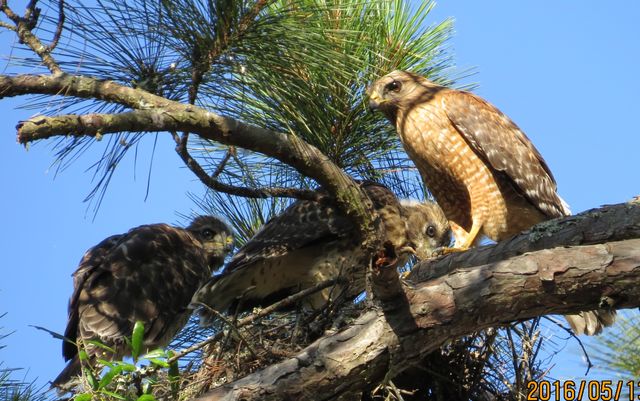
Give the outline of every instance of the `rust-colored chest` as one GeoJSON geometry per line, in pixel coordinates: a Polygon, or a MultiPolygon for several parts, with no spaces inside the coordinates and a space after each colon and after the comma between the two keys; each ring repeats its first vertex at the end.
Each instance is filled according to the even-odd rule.
{"type": "Polygon", "coordinates": [[[457,130],[446,114],[446,105],[439,95],[429,101],[419,104],[411,109],[399,112],[396,121],[396,127],[405,149],[418,168],[425,184],[440,205],[448,219],[469,232],[474,222],[482,224],[482,233],[494,240],[500,240],[527,228],[542,218],[535,208],[519,195],[507,177],[491,168],[474,150],[457,130]]]}

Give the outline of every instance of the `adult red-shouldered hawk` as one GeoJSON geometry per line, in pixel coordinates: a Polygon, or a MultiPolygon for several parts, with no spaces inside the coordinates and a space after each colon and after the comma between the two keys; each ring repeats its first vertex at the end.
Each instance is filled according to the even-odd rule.
{"type": "MultiPolygon", "coordinates": [[[[90,358],[119,359],[131,352],[124,339],[131,336],[135,322],[141,320],[144,324],[144,347],[148,350],[168,345],[177,332],[185,325],[191,312],[188,306],[193,295],[210,276],[212,272],[222,265],[225,256],[233,247],[233,231],[220,219],[210,216],[198,216],[184,229],[162,224],[145,225],[132,229],[125,234],[111,236],[86,252],[73,276],[74,290],[70,299],[65,337],[74,342],[82,340],[90,358]],[[90,344],[85,340],[96,340],[114,349],[115,353],[108,353],[103,349],[90,344]]],[[[54,386],[64,389],[71,378],[80,373],[81,366],[76,344],[65,341],[63,345],[63,356],[69,363],[53,382],[54,386]]]]}
{"type": "MultiPolygon", "coordinates": [[[[495,241],[506,239],[544,220],[570,215],[570,209],[557,193],[556,181],[543,158],[525,134],[505,115],[492,105],[472,93],[446,88],[410,72],[394,71],[376,81],[368,90],[371,108],[380,109],[395,126],[405,149],[418,168],[424,182],[444,212],[451,225],[457,248],[468,249],[483,234],[495,241]]],[[[596,334],[605,326],[613,322],[614,312],[600,311],[566,317],[576,333],[596,334]]]]}
{"type": "MultiPolygon", "coordinates": [[[[326,289],[307,298],[304,306],[315,310],[323,307],[329,299],[339,296],[354,297],[365,290],[365,273],[372,256],[365,253],[357,242],[353,223],[327,199],[319,202],[301,200],[294,203],[280,214],[269,221],[242,247],[226,266],[222,274],[214,277],[194,296],[193,305],[205,304],[218,311],[238,310],[243,311],[257,305],[265,306],[306,288],[341,275],[347,279],[348,284],[326,289]]],[[[364,183],[363,187],[381,218],[385,233],[384,241],[390,244],[398,257],[398,266],[405,263],[411,253],[423,258],[430,256],[432,249],[449,244],[450,232],[445,216],[435,203],[413,203],[401,204],[390,190],[380,184],[364,183]]],[[[208,314],[203,310],[205,321],[208,314]]]]}

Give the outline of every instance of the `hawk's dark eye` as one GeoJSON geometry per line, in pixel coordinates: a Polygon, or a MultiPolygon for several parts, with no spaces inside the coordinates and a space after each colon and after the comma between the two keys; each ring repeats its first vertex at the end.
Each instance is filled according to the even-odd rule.
{"type": "Polygon", "coordinates": [[[429,225],[426,230],[426,235],[430,237],[434,237],[436,234],[436,230],[434,226],[430,225],[429,225]]]}
{"type": "Polygon", "coordinates": [[[385,87],[388,92],[397,92],[402,88],[402,84],[399,81],[395,80],[385,86],[387,87],[385,87]]]}
{"type": "Polygon", "coordinates": [[[207,228],[207,229],[202,230],[202,235],[204,239],[209,240],[213,239],[213,238],[215,234],[213,230],[207,228]]]}

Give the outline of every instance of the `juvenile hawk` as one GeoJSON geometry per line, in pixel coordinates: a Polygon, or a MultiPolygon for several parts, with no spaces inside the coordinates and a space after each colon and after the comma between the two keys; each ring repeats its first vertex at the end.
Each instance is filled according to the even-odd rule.
{"type": "MultiPolygon", "coordinates": [[[[570,215],[570,209],[557,193],[556,181],[543,158],[525,134],[509,118],[488,102],[471,93],[445,88],[411,72],[395,71],[376,81],[368,90],[371,107],[382,111],[395,126],[405,149],[418,168],[425,184],[443,210],[451,225],[457,248],[468,249],[483,234],[495,241],[506,239],[544,220],[570,215]]],[[[613,320],[612,313],[585,313],[568,319],[576,333],[595,334],[601,330],[602,324],[609,325],[613,320]]]]}
{"type": "MultiPolygon", "coordinates": [[[[73,276],[74,290],[69,302],[67,327],[64,335],[71,341],[84,340],[97,340],[115,350],[113,355],[100,348],[84,343],[90,358],[119,359],[128,354],[125,337],[131,336],[135,322],[141,320],[144,324],[144,347],[150,349],[166,346],[186,323],[190,314],[188,306],[192,296],[197,290],[223,262],[225,256],[233,247],[232,230],[220,219],[210,216],[198,216],[184,229],[162,224],[145,225],[132,229],[125,234],[111,236],[86,252],[73,276]]],[[[62,388],[74,376],[80,373],[81,368],[76,345],[65,341],[63,345],[63,355],[68,364],[52,384],[62,388]]]]}
{"type": "MultiPolygon", "coordinates": [[[[194,297],[193,304],[203,303],[218,311],[238,310],[243,311],[258,305],[265,306],[306,288],[341,275],[347,279],[348,284],[326,289],[307,298],[305,306],[315,310],[323,307],[329,299],[342,293],[347,297],[355,297],[365,289],[365,272],[372,255],[366,255],[356,241],[355,229],[349,219],[327,200],[319,202],[300,200],[291,205],[279,215],[271,219],[238,252],[227,265],[223,273],[212,278],[194,297]]],[[[385,232],[384,241],[391,244],[399,258],[399,266],[407,261],[410,253],[422,258],[430,256],[432,249],[449,244],[450,232],[445,216],[435,203],[401,204],[391,191],[379,184],[365,183],[363,187],[381,217],[385,232]]]]}

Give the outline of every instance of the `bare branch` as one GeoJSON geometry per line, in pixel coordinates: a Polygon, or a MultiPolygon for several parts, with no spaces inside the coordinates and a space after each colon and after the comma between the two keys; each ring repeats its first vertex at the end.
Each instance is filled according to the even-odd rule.
{"type": "Polygon", "coordinates": [[[211,176],[215,178],[219,177],[220,175],[224,170],[229,160],[230,160],[232,156],[235,152],[235,148],[231,147],[226,151],[225,155],[219,163],[215,170],[214,171],[211,176]]]}
{"type": "Polygon", "coordinates": [[[63,29],[65,20],[64,5],[64,0],[58,0],[58,20],[55,33],[54,31],[54,36],[51,43],[46,47],[48,54],[55,49],[57,45],[62,34],[63,29]]]}
{"type": "Polygon", "coordinates": [[[246,32],[250,28],[251,24],[260,12],[270,1],[265,0],[258,0],[246,14],[242,16],[237,26],[226,20],[219,20],[216,26],[218,30],[216,38],[209,49],[200,49],[195,47],[191,56],[193,65],[191,77],[191,83],[188,92],[189,104],[195,104],[198,95],[198,91],[205,75],[209,70],[214,61],[227,50],[234,40],[241,38],[246,32]]]}
{"type": "Polygon", "coordinates": [[[26,7],[25,12],[24,18],[29,20],[33,18],[36,12],[36,7],[35,7],[38,1],[39,0],[29,0],[29,2],[26,7]]]}
{"type": "MultiPolygon", "coordinates": [[[[267,188],[255,188],[235,186],[223,183],[217,179],[222,170],[223,166],[223,162],[216,171],[210,176],[204,169],[190,154],[187,149],[185,142],[174,132],[172,134],[177,144],[176,151],[186,165],[203,184],[212,189],[222,192],[237,196],[255,198],[282,197],[311,200],[320,200],[321,197],[317,191],[294,188],[271,187],[267,188]]],[[[231,153],[226,153],[229,158],[231,153]]]]}
{"type": "MultiPolygon", "coordinates": [[[[193,119],[194,115],[188,108],[181,112],[165,112],[161,110],[139,110],[116,114],[104,114],[68,115],[53,117],[40,116],[22,122],[17,126],[19,143],[25,143],[61,135],[84,136],[91,136],[101,140],[102,135],[120,132],[161,132],[182,130],[196,132],[205,138],[210,135],[208,131],[211,125],[210,118],[221,118],[226,122],[232,120],[214,115],[204,115],[205,122],[196,125],[193,119]],[[202,126],[206,127],[207,132],[202,132],[202,126]]],[[[176,150],[186,164],[203,183],[214,189],[240,196],[264,198],[274,196],[291,197],[312,200],[321,199],[316,191],[291,188],[257,188],[237,187],[225,184],[208,175],[204,170],[190,155],[187,150],[185,136],[181,137],[174,135],[177,145],[176,150]]],[[[230,144],[233,136],[223,132],[221,136],[216,137],[220,142],[230,144]]],[[[285,135],[262,130],[266,135],[273,136],[285,135]]]]}
{"type": "Polygon", "coordinates": [[[214,315],[226,325],[246,346],[248,350],[249,350],[253,357],[257,357],[257,353],[253,347],[251,342],[247,341],[243,334],[239,330],[239,326],[235,324],[223,314],[203,303],[198,303],[198,306],[205,308],[208,312],[214,315]]]}
{"type": "Polygon", "coordinates": [[[13,31],[16,31],[17,29],[17,27],[13,25],[6,23],[2,21],[0,21],[0,27],[13,31]]]}
{"type": "Polygon", "coordinates": [[[165,127],[171,124],[179,124],[176,120],[169,118],[162,118],[162,114],[155,111],[144,110],[115,114],[64,115],[55,117],[38,116],[21,122],[17,125],[18,137],[18,143],[24,143],[62,135],[69,136],[85,136],[96,137],[99,141],[102,135],[126,131],[131,132],[151,132],[166,131],[165,127]]]}
{"type": "Polygon", "coordinates": [[[3,0],[1,1],[0,2],[0,11],[1,11],[10,19],[14,22],[20,18],[18,15],[13,12],[13,10],[8,7],[8,3],[7,0],[3,0]]]}
{"type": "Polygon", "coordinates": [[[435,262],[449,267],[430,275],[416,275],[416,281],[404,288],[404,293],[392,303],[386,303],[384,311],[378,308],[366,312],[352,325],[339,333],[319,339],[296,356],[211,391],[203,396],[201,400],[253,400],[298,399],[321,400],[336,398],[349,393],[367,391],[386,377],[391,377],[440,347],[445,341],[476,330],[514,321],[552,313],[565,314],[601,308],[605,299],[617,308],[638,307],[640,303],[640,218],[640,204],[622,204],[604,208],[548,224],[543,224],[505,244],[490,246],[492,262],[484,264],[486,249],[472,250],[459,255],[449,255],[435,262]],[[530,236],[533,231],[544,237],[545,249],[514,256],[517,247],[530,236]],[[588,242],[595,241],[600,244],[563,247],[572,232],[574,236],[588,242]],[[461,260],[464,267],[456,266],[461,260]]]}
{"type": "Polygon", "coordinates": [[[54,74],[61,74],[63,72],[55,60],[50,54],[50,50],[48,46],[43,45],[39,38],[33,34],[32,30],[36,25],[40,10],[35,8],[36,1],[30,1],[26,9],[24,17],[18,16],[8,5],[6,0],[0,2],[0,9],[8,18],[14,22],[18,38],[20,42],[26,45],[36,53],[40,58],[45,66],[54,74]]]}

